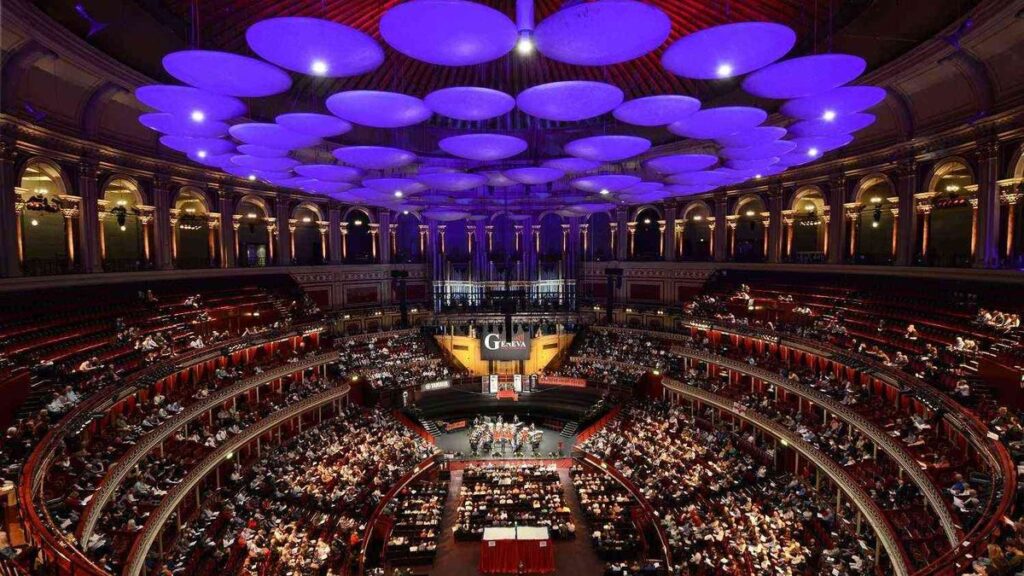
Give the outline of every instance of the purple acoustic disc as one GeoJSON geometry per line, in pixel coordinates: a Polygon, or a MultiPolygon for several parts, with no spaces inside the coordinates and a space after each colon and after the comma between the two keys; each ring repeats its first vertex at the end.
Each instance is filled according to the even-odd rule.
{"type": "Polygon", "coordinates": [[[820,119],[799,121],[789,127],[790,133],[797,137],[820,136],[829,136],[853,133],[869,126],[875,122],[875,116],[867,113],[854,113],[849,115],[836,116],[829,120],[820,119]]]}
{"type": "Polygon", "coordinates": [[[733,159],[725,162],[725,167],[736,170],[763,170],[779,162],[779,157],[770,157],[768,158],[746,159],[733,159]]]}
{"type": "Polygon", "coordinates": [[[658,157],[645,162],[647,167],[661,174],[673,174],[677,173],[703,170],[716,164],[718,160],[717,156],[705,154],[677,154],[658,157]]]}
{"type": "Polygon", "coordinates": [[[305,74],[330,78],[352,76],[372,71],[384,62],[384,52],[375,40],[357,29],[332,21],[306,17],[280,17],[264,20],[250,26],[246,33],[246,41],[255,53],[266,60],[286,69],[305,74]]]}
{"type": "Polygon", "coordinates": [[[650,192],[630,194],[626,194],[624,193],[619,195],[620,199],[630,204],[643,204],[660,202],[671,194],[667,192],[659,190],[650,192]]]}
{"type": "Polygon", "coordinates": [[[231,163],[238,166],[268,171],[289,171],[300,163],[296,160],[286,157],[271,158],[245,155],[236,155],[231,159],[231,163]]]}
{"type": "Polygon", "coordinates": [[[228,125],[222,121],[206,120],[202,122],[197,122],[187,117],[168,113],[158,112],[139,115],[140,123],[150,129],[166,134],[185,136],[215,138],[227,135],[228,125]]]}
{"type": "Polygon", "coordinates": [[[617,0],[600,2],[582,2],[560,9],[542,21],[534,31],[537,48],[544,56],[557,61],[575,65],[594,66],[612,65],[641,57],[659,47],[667,38],[671,30],[671,22],[668,16],[655,6],[632,0],[617,0]]]}
{"type": "Polygon", "coordinates": [[[185,50],[167,54],[163,59],[163,66],[170,75],[185,83],[213,93],[239,97],[263,97],[287,91],[291,86],[291,79],[287,73],[273,65],[257,59],[227,52],[200,50],[185,50]]]}
{"type": "Polygon", "coordinates": [[[654,192],[662,189],[665,185],[661,182],[647,181],[642,181],[620,191],[621,194],[644,194],[654,192]]]}
{"type": "Polygon", "coordinates": [[[352,130],[352,124],[342,119],[331,115],[312,113],[290,113],[277,116],[274,122],[283,127],[297,133],[320,137],[331,137],[344,134],[352,130]]]}
{"type": "Polygon", "coordinates": [[[724,184],[725,177],[720,173],[713,171],[695,171],[675,174],[666,178],[666,182],[673,184],[677,184],[690,186],[705,185],[709,185],[718,186],[724,184]]]}
{"type": "MultiPolygon", "coordinates": [[[[837,135],[833,136],[824,136],[795,138],[792,141],[796,148],[791,153],[795,155],[806,155],[813,158],[847,145],[855,139],[850,135],[837,135]]],[[[785,163],[785,159],[780,161],[785,163]]]]}
{"type": "Polygon", "coordinates": [[[788,167],[780,163],[772,165],[759,171],[761,177],[765,177],[780,174],[784,172],[788,167]]]}
{"type": "Polygon", "coordinates": [[[639,98],[625,102],[612,111],[615,118],[626,123],[639,126],[664,126],[683,119],[698,111],[701,105],[699,100],[687,96],[677,95],[658,95],[639,98]]]}
{"type": "Polygon", "coordinates": [[[427,120],[431,114],[430,109],[418,98],[394,92],[363,90],[355,90],[337,93],[329,97],[326,103],[329,110],[337,116],[352,123],[379,128],[395,128],[413,125],[427,120]]]}
{"type": "Polygon", "coordinates": [[[762,123],[767,117],[767,113],[761,109],[750,107],[730,106],[701,110],[683,120],[670,124],[667,130],[677,135],[697,139],[708,139],[722,137],[755,127],[762,123]]]}
{"type": "Polygon", "coordinates": [[[476,87],[451,87],[434,91],[424,98],[424,102],[433,112],[446,117],[468,121],[478,121],[494,118],[510,112],[515,106],[516,100],[506,93],[488,88],[476,87]]]}
{"type": "Polygon", "coordinates": [[[395,5],[381,16],[379,25],[382,38],[393,48],[406,56],[429,63],[446,66],[464,66],[483,63],[496,59],[510,52],[516,43],[518,35],[516,25],[502,12],[485,5],[465,0],[418,0],[395,5]]]}
{"type": "Polygon", "coordinates": [[[423,212],[422,216],[428,219],[443,222],[450,222],[464,219],[470,216],[470,213],[463,211],[451,210],[436,209],[423,212]]]}
{"type": "Polygon", "coordinates": [[[607,190],[610,192],[615,192],[637,184],[642,181],[639,177],[630,175],[618,174],[602,174],[600,175],[586,176],[574,179],[570,183],[572,187],[585,192],[594,193],[598,193],[602,190],[607,190]]]}
{"type": "Polygon", "coordinates": [[[795,146],[791,141],[783,140],[779,140],[772,142],[753,146],[739,147],[727,147],[720,150],[719,153],[723,158],[730,160],[755,160],[782,156],[793,150],[795,146]]]}
{"type": "Polygon", "coordinates": [[[449,192],[466,190],[485,185],[488,179],[485,175],[460,172],[437,172],[439,173],[420,174],[416,177],[417,181],[432,189],[449,192]]]}
{"type": "Polygon", "coordinates": [[[226,166],[231,166],[231,160],[236,154],[232,152],[217,154],[210,154],[204,151],[197,151],[188,153],[189,160],[211,167],[222,168],[226,166]]]}
{"type": "Polygon", "coordinates": [[[567,174],[571,174],[590,171],[596,169],[600,166],[600,162],[581,158],[569,157],[546,160],[541,165],[542,167],[558,169],[567,174]]]}
{"type": "Polygon", "coordinates": [[[565,152],[573,156],[596,161],[609,162],[615,162],[644,153],[651,147],[651,142],[647,139],[635,136],[612,135],[581,138],[567,143],[564,147],[565,152]]]}
{"type": "Polygon", "coordinates": [[[759,173],[759,170],[743,169],[719,168],[714,171],[717,174],[721,175],[725,184],[734,184],[743,182],[756,177],[759,173]]]}
{"type": "Polygon", "coordinates": [[[750,75],[744,80],[742,85],[744,90],[759,97],[778,99],[801,98],[821,93],[843,85],[853,80],[862,74],[866,67],[866,61],[856,56],[841,54],[822,54],[799,57],[773,64],[750,75]]]}
{"type": "Polygon", "coordinates": [[[232,137],[246,144],[254,144],[268,147],[288,150],[310,146],[314,146],[320,143],[320,138],[291,131],[276,124],[266,123],[246,123],[232,126],[229,131],[232,137]]]}
{"type": "Polygon", "coordinates": [[[269,147],[251,144],[242,144],[237,147],[238,152],[251,156],[270,157],[281,157],[289,155],[289,150],[269,147]]]}
{"type": "Polygon", "coordinates": [[[295,166],[294,171],[298,174],[304,177],[325,181],[331,181],[350,182],[361,177],[363,172],[360,169],[347,166],[342,166],[327,164],[307,164],[295,166]]]}
{"type": "Polygon", "coordinates": [[[367,178],[362,181],[363,186],[377,191],[382,193],[395,195],[396,192],[401,192],[403,196],[415,194],[425,191],[427,187],[416,180],[405,178],[367,178]]]}
{"type": "Polygon", "coordinates": [[[504,174],[511,179],[517,182],[528,185],[545,184],[562,178],[566,173],[561,170],[548,167],[524,167],[506,170],[505,169],[504,174]]]}
{"type": "Polygon", "coordinates": [[[313,180],[301,186],[305,190],[321,194],[333,194],[347,192],[354,188],[354,184],[347,182],[333,181],[313,180]]]}
{"type": "Polygon", "coordinates": [[[599,116],[613,110],[622,103],[624,95],[621,89],[606,83],[590,81],[561,81],[535,86],[522,91],[517,98],[517,105],[523,112],[538,118],[557,121],[579,121],[599,116]]]}
{"type": "Polygon", "coordinates": [[[780,24],[761,22],[741,22],[707,28],[684,36],[669,47],[662,56],[662,64],[668,71],[683,77],[706,80],[728,78],[745,74],[773,63],[791,50],[796,41],[796,34],[788,27],[780,24]]]}
{"type": "Polygon", "coordinates": [[[472,160],[488,162],[506,159],[524,152],[528,146],[526,141],[516,137],[499,134],[466,134],[445,138],[439,141],[439,147],[445,152],[454,156],[472,160]]]}
{"type": "Polygon", "coordinates": [[[187,118],[197,123],[214,120],[225,120],[245,114],[247,108],[238,98],[216,94],[188,86],[164,85],[146,85],[138,88],[135,93],[136,98],[142,103],[154,109],[187,118]]]}
{"type": "Polygon", "coordinates": [[[346,164],[365,169],[383,170],[401,167],[411,163],[416,160],[416,155],[408,151],[396,148],[375,146],[352,146],[335,149],[332,153],[339,160],[346,164]]]}
{"type": "Polygon", "coordinates": [[[744,147],[765,144],[779,140],[787,134],[787,130],[785,128],[770,126],[762,126],[742,131],[722,137],[715,138],[716,142],[725,147],[744,147]]]}
{"type": "Polygon", "coordinates": [[[271,182],[275,185],[299,189],[306,185],[316,181],[315,179],[298,176],[293,176],[291,177],[278,180],[271,182]]]}
{"type": "Polygon", "coordinates": [[[185,136],[165,135],[160,138],[160,143],[165,146],[174,150],[188,154],[194,154],[198,157],[206,155],[214,155],[223,154],[234,150],[234,145],[229,141],[223,139],[192,137],[185,136]]]}
{"type": "Polygon", "coordinates": [[[885,99],[886,91],[882,88],[870,86],[844,86],[811,96],[788,101],[781,108],[781,112],[790,117],[807,120],[823,119],[856,113],[869,109],[885,99]]]}
{"type": "Polygon", "coordinates": [[[223,167],[224,172],[245,179],[252,181],[257,180],[275,180],[288,178],[293,175],[287,171],[270,171],[233,165],[223,167]]]}
{"type": "Polygon", "coordinates": [[[568,209],[574,212],[582,214],[591,214],[599,212],[606,212],[614,209],[615,205],[611,203],[584,203],[571,206],[568,209]]]}
{"type": "Polygon", "coordinates": [[[493,187],[505,187],[514,186],[519,183],[508,177],[500,171],[485,171],[480,173],[488,177],[487,185],[493,187]]]}
{"type": "Polygon", "coordinates": [[[712,191],[718,187],[717,185],[690,185],[675,184],[666,186],[665,190],[672,195],[681,196],[700,194],[712,191]]]}

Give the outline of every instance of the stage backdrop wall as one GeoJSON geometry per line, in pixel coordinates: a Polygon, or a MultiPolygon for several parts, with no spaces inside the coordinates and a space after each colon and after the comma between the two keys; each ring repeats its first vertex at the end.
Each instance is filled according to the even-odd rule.
{"type": "Polygon", "coordinates": [[[511,374],[515,373],[530,374],[543,370],[560,351],[568,347],[573,341],[573,334],[546,335],[530,339],[530,358],[523,361],[494,361],[493,366],[481,357],[481,342],[478,337],[460,336],[436,336],[437,342],[475,375],[485,375],[493,373],[504,374],[511,374]]]}

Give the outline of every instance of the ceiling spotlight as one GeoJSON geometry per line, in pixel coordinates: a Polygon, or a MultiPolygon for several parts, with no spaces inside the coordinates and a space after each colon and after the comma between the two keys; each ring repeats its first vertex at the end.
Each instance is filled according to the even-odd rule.
{"type": "Polygon", "coordinates": [[[731,76],[733,72],[733,66],[727,63],[723,63],[718,66],[716,70],[716,73],[719,78],[727,78],[731,76]]]}
{"type": "Polygon", "coordinates": [[[329,71],[329,67],[327,63],[323,60],[317,59],[312,62],[310,68],[311,73],[318,76],[324,76],[329,71]]]}
{"type": "Polygon", "coordinates": [[[306,216],[302,218],[302,222],[305,223],[309,223],[311,222],[311,218],[308,216],[306,216]]]}
{"type": "Polygon", "coordinates": [[[607,195],[610,193],[608,189],[602,188],[599,192],[599,194],[603,195],[607,195]]]}
{"type": "Polygon", "coordinates": [[[126,227],[125,225],[121,225],[120,227],[120,231],[126,231],[126,227]]]}
{"type": "Polygon", "coordinates": [[[251,173],[248,177],[249,182],[250,181],[254,181],[256,180],[256,176],[252,174],[251,173]]]}
{"type": "Polygon", "coordinates": [[[752,210],[747,210],[745,213],[745,215],[749,217],[753,217],[755,214],[756,213],[752,210]]]}
{"type": "Polygon", "coordinates": [[[879,222],[877,221],[873,221],[872,224],[872,228],[878,228],[879,226],[879,222]]]}
{"type": "Polygon", "coordinates": [[[404,215],[408,215],[409,213],[409,211],[407,210],[403,210],[402,214],[404,215]]]}
{"type": "Polygon", "coordinates": [[[249,219],[255,219],[257,218],[257,214],[254,212],[250,212],[245,216],[249,219]]]}
{"type": "Polygon", "coordinates": [[[832,122],[836,117],[836,112],[833,110],[827,110],[822,114],[822,119],[827,122],[832,122]]]}
{"type": "Polygon", "coordinates": [[[202,158],[200,159],[208,157],[207,156],[207,151],[205,150],[199,150],[197,153],[197,157],[202,158]]]}
{"type": "Polygon", "coordinates": [[[37,226],[39,225],[39,221],[36,219],[32,219],[30,222],[31,226],[37,226]]]}
{"type": "Polygon", "coordinates": [[[534,42],[529,31],[524,30],[520,32],[520,35],[516,44],[517,53],[524,56],[532,54],[535,47],[534,42]]]}
{"type": "Polygon", "coordinates": [[[755,174],[755,179],[759,179],[763,177],[762,176],[759,172],[758,174],[755,174]]]}
{"type": "Polygon", "coordinates": [[[703,216],[701,214],[697,214],[693,216],[693,220],[695,221],[699,221],[703,220],[703,216]]]}
{"type": "Polygon", "coordinates": [[[813,147],[808,150],[807,154],[811,157],[817,157],[820,153],[818,149],[819,148],[813,147]]]}
{"type": "Polygon", "coordinates": [[[205,119],[205,113],[200,110],[193,110],[190,115],[191,120],[197,123],[202,123],[205,119]]]}
{"type": "Polygon", "coordinates": [[[645,218],[643,221],[644,224],[650,224],[651,222],[652,221],[648,218],[645,218]]]}
{"type": "Polygon", "coordinates": [[[394,196],[398,198],[400,198],[404,195],[402,191],[398,190],[394,192],[394,196]]]}

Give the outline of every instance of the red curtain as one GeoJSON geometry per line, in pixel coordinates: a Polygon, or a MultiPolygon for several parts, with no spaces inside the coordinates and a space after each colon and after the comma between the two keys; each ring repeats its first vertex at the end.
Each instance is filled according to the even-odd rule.
{"type": "Polygon", "coordinates": [[[517,574],[519,569],[519,562],[523,563],[525,574],[546,574],[555,572],[554,548],[551,540],[484,540],[481,544],[480,572],[484,574],[517,574]]]}

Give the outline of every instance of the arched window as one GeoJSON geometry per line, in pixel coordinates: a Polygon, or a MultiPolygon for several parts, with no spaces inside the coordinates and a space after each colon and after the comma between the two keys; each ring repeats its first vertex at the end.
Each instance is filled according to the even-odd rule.
{"type": "Polygon", "coordinates": [[[143,198],[136,182],[128,178],[114,177],[106,183],[101,195],[102,201],[100,244],[104,271],[128,271],[148,268],[151,254],[151,231],[152,213],[144,207],[143,198]]]}
{"type": "Polygon", "coordinates": [[[680,240],[680,258],[689,261],[710,261],[712,257],[712,232],[709,218],[712,212],[704,202],[698,201],[691,204],[685,209],[681,220],[682,228],[682,236],[680,240]]]}
{"type": "Polygon", "coordinates": [[[796,191],[789,212],[784,214],[784,233],[782,251],[784,258],[789,261],[806,263],[824,261],[826,233],[825,212],[825,198],[817,187],[806,187],[796,191]]]}
{"type": "Polygon", "coordinates": [[[210,215],[205,194],[198,188],[186,186],[179,191],[175,200],[173,217],[172,256],[176,268],[187,269],[216,267],[216,248],[217,244],[215,230],[210,223],[210,215]]]}
{"type": "Polygon", "coordinates": [[[356,264],[364,264],[373,262],[375,251],[372,240],[371,227],[371,221],[369,215],[361,209],[351,209],[347,214],[345,220],[345,228],[346,232],[344,241],[347,241],[346,256],[346,262],[356,264]]]}
{"type": "Polygon", "coordinates": [[[890,199],[896,196],[891,182],[886,178],[878,176],[869,176],[861,182],[856,200],[858,204],[853,224],[856,229],[851,235],[854,262],[861,264],[881,265],[893,263],[895,259],[897,226],[892,210],[895,206],[890,199]]]}
{"type": "Polygon", "coordinates": [[[607,212],[597,212],[590,215],[588,221],[588,241],[589,245],[585,257],[590,260],[595,261],[605,261],[614,260],[614,255],[612,252],[612,237],[611,226],[612,216],[607,212]]]}
{"type": "Polygon", "coordinates": [[[930,184],[930,191],[935,195],[921,206],[922,210],[919,214],[919,234],[917,262],[935,266],[969,266],[976,242],[976,220],[972,200],[976,201],[976,184],[972,170],[966,163],[957,159],[941,163],[934,169],[930,184]]]}
{"type": "Polygon", "coordinates": [[[293,252],[292,257],[293,262],[298,265],[321,265],[326,261],[327,247],[326,228],[322,228],[321,222],[323,221],[320,211],[315,205],[304,203],[296,207],[292,213],[294,232],[291,236],[292,248],[293,252]]]}
{"type": "Polygon", "coordinates": [[[648,207],[639,210],[634,221],[632,244],[632,260],[656,260],[661,258],[661,233],[659,229],[660,214],[653,208],[648,207]]]}
{"type": "Polygon", "coordinates": [[[63,212],[71,207],[63,198],[67,193],[60,168],[51,162],[35,158],[26,165],[17,189],[20,215],[17,233],[19,259],[24,275],[41,275],[67,272],[76,266],[74,235],[74,219],[69,217],[73,212],[63,212]]]}
{"type": "Polygon", "coordinates": [[[398,263],[418,263],[423,261],[420,238],[420,220],[412,212],[404,211],[398,214],[394,223],[395,228],[393,237],[391,239],[393,256],[392,261],[398,263]]]}
{"type": "Polygon", "coordinates": [[[562,216],[552,212],[543,215],[540,221],[540,250],[538,255],[539,265],[539,280],[557,280],[562,278],[563,265],[567,251],[567,233],[563,226],[564,222],[562,216]]]}
{"type": "Polygon", "coordinates": [[[765,260],[767,244],[767,230],[764,224],[764,217],[765,207],[759,196],[750,195],[742,198],[737,202],[735,213],[730,225],[731,231],[731,258],[735,261],[755,262],[765,260]]]}
{"type": "Polygon", "coordinates": [[[268,228],[268,207],[261,197],[246,196],[239,201],[235,216],[238,227],[235,235],[237,255],[237,264],[241,267],[264,267],[273,264],[273,239],[268,228]]]}

